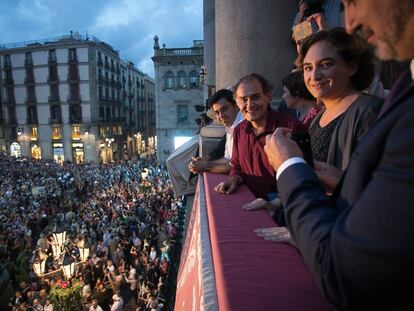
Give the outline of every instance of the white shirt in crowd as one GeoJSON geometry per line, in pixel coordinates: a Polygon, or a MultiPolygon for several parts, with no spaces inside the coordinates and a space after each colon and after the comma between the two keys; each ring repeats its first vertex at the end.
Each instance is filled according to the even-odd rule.
{"type": "Polygon", "coordinates": [[[122,311],[123,309],[123,300],[121,296],[119,299],[119,300],[114,301],[114,302],[111,307],[110,311],[122,311]]]}
{"type": "Polygon", "coordinates": [[[225,152],[224,157],[229,160],[231,160],[232,151],[233,147],[233,135],[234,129],[240,122],[244,120],[244,119],[243,115],[239,112],[238,112],[234,121],[231,127],[227,127],[225,128],[226,132],[226,137],[225,152]]]}

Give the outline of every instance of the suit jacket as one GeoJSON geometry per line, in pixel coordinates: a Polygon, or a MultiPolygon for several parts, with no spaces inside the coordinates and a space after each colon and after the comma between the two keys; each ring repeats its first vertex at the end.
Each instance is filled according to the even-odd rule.
{"type": "Polygon", "coordinates": [[[414,281],[414,87],[413,82],[395,99],[392,106],[381,116],[359,144],[352,156],[347,170],[344,175],[336,200],[332,202],[325,194],[313,170],[305,164],[296,164],[287,168],[278,179],[278,186],[285,208],[286,221],[301,254],[313,273],[328,300],[339,309],[350,310],[396,309],[400,307],[412,309],[414,302],[411,298],[414,281]]]}

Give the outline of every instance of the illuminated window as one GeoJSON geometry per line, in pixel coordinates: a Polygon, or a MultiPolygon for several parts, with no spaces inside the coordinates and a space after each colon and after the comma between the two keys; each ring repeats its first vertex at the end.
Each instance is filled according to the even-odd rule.
{"type": "Polygon", "coordinates": [[[54,140],[58,140],[62,138],[61,131],[61,127],[59,126],[53,126],[52,131],[52,139],[54,140]]]}
{"type": "Polygon", "coordinates": [[[80,140],[81,138],[80,130],[80,126],[73,126],[72,129],[72,140],[80,140]]]}
{"type": "Polygon", "coordinates": [[[37,140],[38,138],[38,128],[35,126],[34,126],[30,128],[31,132],[31,134],[30,139],[33,140],[37,140]]]}
{"type": "Polygon", "coordinates": [[[33,159],[40,160],[41,158],[41,148],[39,146],[35,145],[33,145],[31,149],[31,154],[33,159]]]}

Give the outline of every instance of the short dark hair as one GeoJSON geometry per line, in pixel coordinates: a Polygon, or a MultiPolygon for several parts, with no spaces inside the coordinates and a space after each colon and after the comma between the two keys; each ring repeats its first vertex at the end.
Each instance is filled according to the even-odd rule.
{"type": "Polygon", "coordinates": [[[220,89],[220,90],[213,94],[211,98],[209,100],[209,105],[211,109],[213,105],[213,104],[217,103],[219,100],[223,98],[234,105],[236,105],[236,102],[233,95],[233,92],[227,89],[220,89]]]}
{"type": "Polygon", "coordinates": [[[365,90],[370,84],[375,74],[374,60],[373,51],[361,37],[349,34],[342,28],[335,28],[328,31],[321,31],[305,39],[302,43],[299,55],[298,56],[296,62],[298,69],[303,70],[303,61],[311,46],[312,46],[318,42],[325,41],[329,43],[336,48],[338,54],[347,64],[356,63],[358,66],[357,72],[349,78],[352,86],[359,91],[365,90]]]}
{"type": "Polygon", "coordinates": [[[291,94],[295,97],[299,97],[310,100],[314,100],[315,99],[311,93],[310,93],[305,84],[304,81],[303,73],[301,71],[297,70],[288,74],[282,81],[282,85],[288,89],[291,94]]]}
{"type": "Polygon", "coordinates": [[[262,87],[263,93],[266,94],[271,93],[272,89],[273,89],[273,85],[268,82],[263,76],[257,73],[251,73],[241,78],[236,84],[234,88],[235,95],[240,84],[249,81],[254,80],[254,79],[258,80],[262,87]]]}

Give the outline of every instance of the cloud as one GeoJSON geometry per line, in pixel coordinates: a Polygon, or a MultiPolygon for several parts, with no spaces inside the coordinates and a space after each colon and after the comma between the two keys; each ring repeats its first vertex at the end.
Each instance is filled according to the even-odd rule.
{"type": "Polygon", "coordinates": [[[83,34],[88,33],[109,44],[120,51],[121,58],[127,58],[135,63],[139,69],[154,77],[154,67],[150,58],[153,54],[153,37],[158,34],[161,44],[165,43],[169,47],[190,47],[193,39],[202,39],[203,28],[202,17],[202,0],[71,0],[0,0],[0,43],[18,42],[53,37],[69,34],[70,30],[77,31],[83,34]]]}

